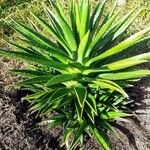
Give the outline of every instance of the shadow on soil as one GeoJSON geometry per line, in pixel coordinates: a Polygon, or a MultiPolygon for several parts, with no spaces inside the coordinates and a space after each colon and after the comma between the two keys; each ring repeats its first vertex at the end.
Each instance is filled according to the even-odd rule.
{"type": "Polygon", "coordinates": [[[32,114],[31,114],[28,112],[29,108],[29,104],[27,101],[21,102],[21,98],[27,94],[23,92],[25,91],[17,91],[16,95],[15,93],[11,94],[9,92],[8,96],[9,96],[11,100],[9,103],[12,103],[16,108],[15,112],[14,113],[16,117],[16,120],[18,124],[23,123],[24,129],[24,134],[28,137],[34,141],[34,146],[36,149],[45,150],[51,149],[53,150],[57,149],[58,150],[65,150],[65,148],[64,147],[60,147],[59,138],[61,134],[61,130],[59,134],[57,130],[56,129],[56,133],[50,133],[42,128],[37,124],[41,122],[41,118],[39,116],[38,118],[36,113],[32,114]],[[57,136],[54,135],[57,134],[57,136]]]}
{"type": "MultiPolygon", "coordinates": [[[[44,131],[40,126],[39,128],[38,124],[41,120],[41,118],[40,117],[36,117],[36,113],[35,113],[31,115],[28,111],[29,107],[29,103],[25,101],[23,102],[21,102],[21,97],[25,96],[27,94],[23,92],[25,91],[17,91],[17,93],[15,94],[8,94],[11,100],[9,103],[12,103],[16,108],[15,112],[13,113],[15,114],[17,123],[20,124],[22,121],[23,123],[24,129],[24,133],[26,136],[31,138],[34,142],[34,147],[36,147],[36,149],[47,150],[47,149],[58,150],[66,150],[64,149],[66,148],[58,146],[60,145],[60,141],[61,131],[58,131],[56,130],[52,133],[47,132],[46,128],[44,131]],[[54,135],[56,134],[57,136],[54,135]]],[[[140,87],[137,86],[143,83],[143,78],[138,85],[133,88],[128,89],[128,93],[131,93],[130,98],[134,100],[128,107],[129,108],[133,111],[134,110],[135,111],[143,109],[144,111],[147,107],[147,104],[143,101],[145,93],[144,94],[140,87]],[[132,93],[135,93],[134,96],[132,93]]],[[[130,146],[134,147],[134,150],[140,150],[136,144],[136,140],[134,136],[135,134],[136,133],[132,133],[132,129],[130,132],[130,127],[121,125],[118,123],[114,122],[112,125],[123,133],[126,137],[130,146]]],[[[138,126],[139,129],[143,131],[143,133],[147,132],[145,128],[142,126],[140,120],[137,118],[139,117],[131,117],[133,118],[129,118],[138,126]]],[[[95,144],[95,142],[94,142],[91,144],[95,144]]],[[[144,86],[148,86],[148,84],[144,86]]]]}

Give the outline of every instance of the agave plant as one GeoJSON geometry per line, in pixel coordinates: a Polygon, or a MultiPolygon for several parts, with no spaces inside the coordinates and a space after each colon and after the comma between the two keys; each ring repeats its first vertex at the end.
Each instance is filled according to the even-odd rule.
{"type": "Polygon", "coordinates": [[[142,10],[137,7],[119,20],[115,21],[120,11],[115,12],[117,3],[107,15],[104,15],[103,11],[105,6],[105,0],[98,2],[94,10],[90,12],[90,5],[88,0],[71,0],[70,22],[64,14],[63,9],[58,1],[50,1],[53,11],[44,4],[44,8],[49,20],[44,19],[35,14],[31,13],[37,23],[42,27],[42,32],[32,21],[32,27],[25,25],[19,21],[13,19],[10,25],[14,30],[20,34],[23,45],[17,44],[11,40],[5,41],[8,43],[16,50],[14,51],[0,49],[0,55],[6,56],[23,61],[28,62],[30,65],[26,68],[22,70],[12,70],[15,72],[24,76],[26,78],[17,84],[20,87],[31,90],[34,93],[23,98],[23,99],[31,102],[32,106],[30,109],[33,113],[37,111],[39,115],[44,115],[50,113],[54,114],[53,116],[43,122],[48,123],[49,127],[54,127],[58,125],[63,125],[63,135],[62,144],[66,145],[67,149],[72,150],[79,144],[83,144],[83,138],[85,133],[95,138],[104,150],[112,149],[107,136],[108,129],[117,135],[117,133],[109,122],[117,118],[130,116],[132,114],[123,111],[129,97],[125,90],[131,83],[145,76],[150,75],[150,70],[138,70],[132,67],[147,62],[150,58],[150,52],[130,57],[127,55],[124,57],[129,51],[134,51],[134,45],[149,39],[148,34],[150,30],[150,27],[147,28],[135,34],[124,40],[120,41],[119,40],[122,35],[128,28],[142,10]],[[44,35],[45,31],[52,36],[54,40],[51,41],[50,38],[44,35]]]}

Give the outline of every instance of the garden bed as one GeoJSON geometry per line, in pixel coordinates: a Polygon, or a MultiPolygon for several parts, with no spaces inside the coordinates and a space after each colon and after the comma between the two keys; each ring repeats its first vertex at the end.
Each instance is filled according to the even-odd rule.
{"type": "MultiPolygon", "coordinates": [[[[21,98],[26,95],[30,91],[23,91],[14,89],[15,83],[21,79],[21,76],[12,75],[8,70],[11,70],[13,65],[13,68],[24,68],[25,64],[21,62],[11,60],[7,58],[0,58],[0,150],[66,150],[66,148],[61,146],[61,140],[63,133],[62,128],[58,127],[53,129],[49,129],[45,126],[40,125],[38,124],[48,116],[41,117],[37,116],[37,113],[31,114],[29,110],[31,105],[26,101],[21,101],[21,98]]],[[[108,134],[114,150],[146,150],[150,149],[150,98],[150,78],[143,78],[133,87],[127,89],[131,99],[133,102],[128,105],[128,107],[131,111],[136,113],[133,117],[126,119],[119,119],[112,122],[111,123],[116,129],[119,134],[120,139],[115,138],[115,136],[108,132],[108,134]]],[[[147,25],[147,19],[143,19],[148,17],[150,11],[143,11],[135,22],[124,36],[129,33],[129,35],[143,28],[147,25]]],[[[94,139],[89,137],[90,136],[85,135],[84,139],[84,143],[83,150],[96,150],[100,149],[99,146],[94,139]]],[[[13,37],[14,39],[18,38],[8,27],[2,24],[0,27],[0,38],[7,36],[13,37]]],[[[135,53],[148,52],[147,43],[136,47],[135,53]]],[[[25,19],[29,11],[27,11],[33,7],[28,8],[23,14],[26,16],[22,17],[22,12],[18,9],[20,13],[13,11],[17,14],[12,14],[9,16],[16,16],[16,18],[20,18],[20,16],[25,19]],[[17,17],[18,13],[21,15],[17,17]]],[[[42,13],[40,7],[41,3],[37,3],[37,7],[34,6],[35,5],[33,2],[33,6],[35,8],[35,12],[42,13]]],[[[145,64],[140,66],[141,68],[146,69],[150,69],[150,63],[145,64]]],[[[0,47],[9,49],[1,39],[0,43],[0,47]]],[[[4,10],[2,18],[9,20],[6,15],[4,10]]],[[[142,1],[141,4],[148,5],[147,1],[142,1]]],[[[92,2],[93,6],[97,0],[93,0],[92,2]]],[[[125,7],[125,12],[128,12],[128,4],[126,9],[125,7]]],[[[69,5],[67,3],[61,2],[65,4],[64,7],[69,5]]],[[[21,8],[24,8],[25,6],[21,4],[21,8]]],[[[18,8],[16,6],[11,8],[18,8]]],[[[20,2],[18,4],[20,7],[20,2]]],[[[7,13],[9,14],[9,10],[7,13]]],[[[76,148],[77,150],[80,148],[76,148]]],[[[127,54],[130,55],[130,53],[127,54]]]]}
{"type": "MultiPolygon", "coordinates": [[[[38,123],[44,118],[36,117],[36,114],[30,114],[28,110],[29,110],[29,103],[24,101],[23,103],[20,98],[25,95],[25,92],[16,90],[10,90],[10,88],[6,89],[6,79],[4,79],[4,73],[8,72],[9,67],[5,67],[10,65],[11,61],[6,61],[1,66],[1,76],[0,82],[1,80],[0,91],[0,149],[5,150],[49,150],[47,149],[56,150],[66,150],[60,147],[60,140],[62,133],[61,128],[51,130],[44,126],[39,126],[38,123]]],[[[113,135],[109,134],[114,150],[148,150],[150,147],[150,135],[149,131],[150,127],[150,107],[149,109],[150,103],[150,86],[149,88],[150,79],[144,77],[139,83],[135,85],[135,88],[128,91],[135,94],[130,96],[134,99],[133,105],[130,108],[140,114],[135,117],[128,120],[128,122],[120,121],[114,123],[121,138],[121,140],[117,139],[113,135]]],[[[85,137],[84,146],[84,150],[94,150],[99,149],[97,144],[94,139],[88,138],[90,137],[85,137]]],[[[6,77],[9,78],[9,76],[6,77]]],[[[14,79],[9,80],[15,80],[14,79]]]]}

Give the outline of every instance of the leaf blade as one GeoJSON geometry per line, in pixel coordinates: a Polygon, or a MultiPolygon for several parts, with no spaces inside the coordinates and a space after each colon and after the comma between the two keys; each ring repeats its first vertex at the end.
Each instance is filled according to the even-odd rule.
{"type": "Polygon", "coordinates": [[[133,35],[117,45],[109,49],[105,52],[93,58],[86,63],[86,66],[88,66],[92,64],[93,62],[100,61],[106,58],[122,51],[135,44],[139,42],[138,41],[142,39],[150,30],[150,27],[147,28],[133,35]]]}
{"type": "Polygon", "coordinates": [[[150,75],[150,70],[140,70],[136,71],[125,72],[115,73],[108,73],[99,75],[99,77],[104,79],[111,80],[126,80],[135,79],[143,77],[148,76],[150,75]]]}

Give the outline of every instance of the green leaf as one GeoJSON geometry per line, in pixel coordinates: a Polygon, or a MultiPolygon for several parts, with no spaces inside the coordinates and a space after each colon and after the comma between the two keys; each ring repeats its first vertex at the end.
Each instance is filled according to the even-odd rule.
{"type": "MultiPolygon", "coordinates": [[[[79,32],[77,34],[81,33],[80,32],[80,28],[81,24],[80,17],[79,6],[79,2],[75,1],[75,9],[76,21],[75,19],[76,23],[77,32],[79,32]]],[[[79,43],[80,36],[80,35],[77,36],[79,39],[77,39],[79,43]]],[[[80,0],[80,2],[81,2],[81,1],[80,0]]]]}
{"type": "Polygon", "coordinates": [[[109,142],[107,136],[105,132],[101,130],[96,128],[97,127],[92,126],[91,129],[93,133],[94,136],[98,142],[102,147],[104,150],[111,150],[109,142]]]}
{"type": "Polygon", "coordinates": [[[28,111],[32,114],[36,112],[39,112],[42,107],[43,107],[43,103],[41,102],[34,104],[28,111]]]}
{"type": "Polygon", "coordinates": [[[34,99],[29,99],[29,102],[30,100],[33,104],[33,106],[28,110],[31,111],[32,111],[32,113],[36,111],[39,111],[40,114],[40,111],[44,109],[50,96],[52,93],[52,91],[48,91],[48,92],[41,94],[43,95],[38,96],[38,98],[34,99]]]}
{"type": "Polygon", "coordinates": [[[64,11],[61,5],[60,4],[60,0],[56,0],[56,4],[57,8],[59,11],[63,19],[67,22],[66,19],[67,21],[66,16],[66,14],[65,16],[64,11]]]}
{"type": "Polygon", "coordinates": [[[89,0],[81,0],[81,3],[79,11],[81,12],[79,12],[80,14],[80,31],[79,29],[80,40],[80,42],[88,31],[89,25],[90,8],[89,10],[90,7],[89,6],[89,0]]]}
{"type": "Polygon", "coordinates": [[[35,84],[31,85],[24,85],[26,86],[22,87],[22,90],[30,91],[35,92],[33,93],[40,92],[42,89],[42,91],[46,89],[44,88],[43,87],[43,86],[39,84],[35,84]]]}
{"type": "Polygon", "coordinates": [[[76,109],[78,120],[80,123],[82,120],[82,118],[84,106],[82,106],[80,105],[78,100],[76,99],[74,99],[74,104],[76,109]]]}
{"type": "Polygon", "coordinates": [[[30,63],[42,65],[46,66],[51,67],[59,71],[67,70],[66,69],[67,65],[60,63],[55,61],[49,60],[47,58],[40,55],[29,54],[21,52],[12,51],[0,49],[0,55],[1,55],[13,58],[13,59],[17,59],[23,61],[29,62],[30,63]]]}
{"type": "Polygon", "coordinates": [[[113,16],[118,3],[118,2],[119,1],[115,0],[114,4],[111,9],[107,14],[108,15],[104,15],[104,19],[101,24],[100,27],[100,28],[113,16]]]}
{"type": "Polygon", "coordinates": [[[73,90],[69,88],[64,87],[66,88],[59,88],[58,90],[54,91],[54,92],[51,96],[48,101],[50,103],[52,103],[57,100],[63,97],[69,95],[67,94],[71,94],[69,93],[73,90]]]}
{"type": "Polygon", "coordinates": [[[80,74],[61,74],[59,75],[58,75],[54,77],[45,84],[45,86],[48,86],[58,84],[62,84],[63,82],[72,81],[78,79],[79,75],[80,74]]]}
{"type": "Polygon", "coordinates": [[[115,33],[113,37],[113,39],[114,39],[120,35],[125,31],[127,30],[125,29],[129,29],[128,28],[138,16],[141,12],[143,9],[139,9],[138,12],[136,6],[135,9],[134,9],[128,14],[121,19],[118,23],[119,24],[115,24],[117,25],[116,28],[117,29],[118,29],[115,33]],[[136,11],[137,12],[133,15],[132,16],[133,12],[135,12],[136,11]]]}
{"type": "MultiPolygon", "coordinates": [[[[44,51],[40,49],[31,47],[31,45],[27,46],[24,46],[24,47],[14,43],[14,42],[9,41],[5,39],[5,43],[6,42],[13,48],[17,51],[20,52],[24,52],[30,54],[36,55],[40,55],[47,58],[51,60],[50,56],[45,53],[45,48],[44,51]]],[[[26,43],[28,43],[27,40],[26,43]]],[[[22,44],[24,44],[23,42],[22,44]]],[[[25,43],[25,40],[24,41],[25,43]]]]}
{"type": "Polygon", "coordinates": [[[74,138],[72,142],[70,148],[69,146],[69,150],[71,150],[75,148],[80,140],[80,138],[83,134],[86,127],[87,127],[87,123],[84,121],[83,121],[80,126],[77,130],[74,135],[74,138]]]}
{"type": "Polygon", "coordinates": [[[120,52],[137,43],[150,31],[150,27],[147,28],[133,35],[117,45],[111,48],[105,52],[101,54],[100,55],[93,58],[86,63],[86,66],[88,66],[92,64],[93,62],[100,61],[103,59],[108,58],[108,57],[120,52]]]}
{"type": "Polygon", "coordinates": [[[42,121],[40,124],[40,125],[47,124],[48,124],[49,129],[50,128],[53,128],[64,123],[67,119],[66,116],[63,115],[63,114],[60,114],[56,115],[47,120],[42,121]]]}
{"type": "Polygon", "coordinates": [[[89,109],[93,109],[92,110],[95,114],[96,116],[97,114],[97,108],[96,101],[94,97],[95,96],[93,96],[90,94],[89,93],[87,100],[86,101],[87,105],[91,108],[89,109]]]}
{"type": "Polygon", "coordinates": [[[69,55],[71,59],[72,58],[73,58],[72,50],[70,49],[68,44],[65,39],[64,34],[62,30],[62,28],[58,21],[58,20],[55,15],[51,12],[47,6],[44,6],[44,10],[45,10],[51,23],[51,25],[54,30],[57,34],[60,39],[61,44],[63,44],[63,46],[69,55]]]}
{"type": "Polygon", "coordinates": [[[125,72],[115,73],[108,73],[99,75],[99,77],[104,79],[111,80],[124,80],[135,79],[143,77],[148,76],[150,75],[150,70],[140,70],[136,71],[125,72]]]}
{"type": "Polygon", "coordinates": [[[50,1],[51,5],[52,3],[53,9],[55,12],[56,18],[57,18],[61,28],[64,34],[65,39],[68,44],[69,47],[71,51],[76,51],[77,49],[77,47],[75,39],[70,27],[69,26],[62,16],[59,10],[54,3],[55,2],[50,1]]]}
{"type": "Polygon", "coordinates": [[[74,89],[77,99],[74,100],[76,109],[78,114],[78,118],[80,122],[82,120],[82,116],[84,108],[84,105],[87,94],[87,89],[85,87],[81,86],[76,86],[74,89]]]}
{"type": "Polygon", "coordinates": [[[105,120],[116,119],[114,118],[128,117],[133,116],[133,114],[131,114],[120,112],[115,112],[112,111],[108,112],[102,112],[104,113],[100,114],[100,118],[105,120]]]}
{"type": "Polygon", "coordinates": [[[73,131],[74,133],[75,128],[66,128],[64,131],[64,135],[63,133],[64,137],[63,135],[64,140],[63,140],[68,150],[69,148],[70,137],[71,135],[73,131]]]}
{"type": "Polygon", "coordinates": [[[68,53],[69,55],[70,53],[70,51],[69,51],[67,46],[63,39],[62,38],[59,34],[58,32],[57,34],[57,30],[55,31],[51,25],[50,25],[44,20],[38,16],[32,13],[31,13],[34,18],[35,18],[38,23],[42,25],[45,30],[50,33],[53,37],[54,38],[63,46],[68,53]]]}
{"type": "Polygon", "coordinates": [[[40,98],[40,97],[45,95],[46,93],[47,95],[47,91],[41,91],[36,93],[35,93],[31,95],[28,95],[22,98],[22,100],[33,100],[31,99],[35,100],[40,98]]]}
{"type": "MultiPolygon", "coordinates": [[[[33,51],[32,50],[25,47],[23,47],[17,44],[12,42],[5,39],[5,43],[6,42],[12,46],[10,47],[12,47],[19,51],[20,52],[32,53],[33,51]]],[[[42,54],[41,53],[41,55],[42,55],[42,54]]]]}
{"type": "Polygon", "coordinates": [[[68,150],[69,145],[70,137],[72,133],[74,130],[73,129],[68,127],[69,123],[70,122],[65,122],[64,124],[63,131],[63,135],[62,139],[60,143],[60,146],[63,147],[65,145],[68,150]]]}
{"type": "Polygon", "coordinates": [[[27,19],[29,23],[34,30],[38,32],[40,32],[40,28],[29,18],[27,16],[27,19]]]}
{"type": "Polygon", "coordinates": [[[114,82],[107,80],[100,79],[92,82],[94,83],[100,87],[100,88],[104,89],[108,89],[117,91],[123,95],[124,97],[128,97],[128,96],[124,90],[117,84],[114,82]]]}
{"type": "Polygon", "coordinates": [[[82,61],[86,52],[87,47],[89,39],[89,36],[90,32],[88,31],[85,35],[83,39],[81,41],[79,45],[78,52],[78,61],[82,63],[82,61]]]}
{"type": "Polygon", "coordinates": [[[53,111],[54,111],[54,109],[58,108],[58,107],[61,102],[61,100],[59,101],[57,101],[53,103],[47,104],[49,105],[44,105],[44,107],[40,113],[42,115],[40,116],[45,115],[53,111]]]}
{"type": "Polygon", "coordinates": [[[85,75],[88,75],[92,73],[105,73],[109,71],[109,69],[105,67],[101,68],[103,69],[99,68],[87,69],[83,71],[84,76],[85,75]]]}
{"type": "Polygon", "coordinates": [[[92,50],[101,39],[105,33],[106,33],[108,29],[114,21],[114,20],[118,14],[119,12],[119,11],[111,17],[101,28],[93,39],[89,48],[87,51],[86,55],[87,57],[91,54],[90,53],[92,50]]]}
{"type": "Polygon", "coordinates": [[[100,68],[101,69],[103,70],[104,69],[106,70],[107,68],[109,72],[110,71],[118,70],[128,68],[133,66],[138,65],[142,63],[147,62],[150,58],[150,52],[148,53],[146,53],[132,57],[121,60],[108,64],[105,65],[100,68]]]}
{"type": "Polygon", "coordinates": [[[70,13],[71,23],[72,29],[75,36],[76,38],[77,32],[76,19],[75,5],[75,0],[71,0],[71,15],[70,13]]]}
{"type": "Polygon", "coordinates": [[[14,72],[12,73],[16,73],[20,75],[20,74],[25,76],[30,77],[41,76],[49,74],[48,73],[40,71],[28,69],[20,70],[22,69],[18,70],[14,70],[16,69],[10,71],[14,72]]]}
{"type": "Polygon", "coordinates": [[[85,87],[81,86],[76,86],[74,89],[75,93],[77,97],[77,99],[79,103],[80,107],[83,107],[85,100],[87,96],[87,89],[85,87]]]}
{"type": "Polygon", "coordinates": [[[118,0],[115,0],[113,5],[112,8],[111,7],[109,14],[108,12],[108,17],[106,18],[110,19],[113,15],[115,11],[118,4],[118,0]]]}
{"type": "Polygon", "coordinates": [[[53,76],[54,75],[43,75],[45,76],[34,77],[20,82],[16,84],[19,86],[30,85],[39,83],[40,85],[40,83],[43,84],[49,81],[53,76]]]}
{"type": "Polygon", "coordinates": [[[104,1],[99,1],[97,4],[97,5],[94,10],[90,19],[90,30],[94,30],[95,31],[98,25],[100,19],[103,12],[104,7],[106,2],[106,0],[102,0],[104,1]]]}
{"type": "MultiPolygon", "coordinates": [[[[85,103],[84,111],[86,112],[87,115],[93,124],[95,123],[95,110],[93,111],[93,109],[91,109],[92,106],[90,106],[87,103],[85,103]]],[[[86,101],[87,102],[87,101],[86,101]]]]}
{"type": "Polygon", "coordinates": [[[109,28],[109,30],[104,36],[102,39],[102,40],[99,41],[96,47],[97,48],[95,48],[91,51],[95,53],[103,50],[100,48],[104,48],[106,47],[114,44],[115,43],[115,39],[125,31],[126,31],[126,30],[131,24],[139,14],[141,11],[140,9],[134,16],[132,15],[137,9],[137,7],[134,9],[129,13],[123,17],[119,20],[113,25],[112,26],[110,30],[109,28]]]}
{"type": "Polygon", "coordinates": [[[44,48],[45,51],[50,53],[51,55],[57,59],[58,59],[63,62],[66,62],[65,58],[65,56],[67,60],[67,57],[59,47],[53,43],[48,39],[39,33],[29,28],[23,24],[15,20],[13,20],[13,24],[11,24],[12,29],[13,28],[23,36],[30,41],[28,41],[28,42],[35,46],[39,47],[44,48]]]}
{"type": "Polygon", "coordinates": [[[116,131],[107,121],[101,120],[96,122],[98,123],[97,124],[106,129],[112,131],[110,132],[114,133],[115,136],[116,134],[116,138],[117,136],[120,140],[120,138],[116,131]]]}
{"type": "Polygon", "coordinates": [[[51,112],[52,111],[56,109],[59,109],[61,107],[67,106],[68,102],[69,104],[72,99],[72,97],[68,97],[66,98],[58,99],[54,99],[57,100],[52,102],[54,103],[48,103],[50,104],[45,103],[47,104],[45,105],[43,110],[41,111],[41,115],[44,115],[51,112]]]}

